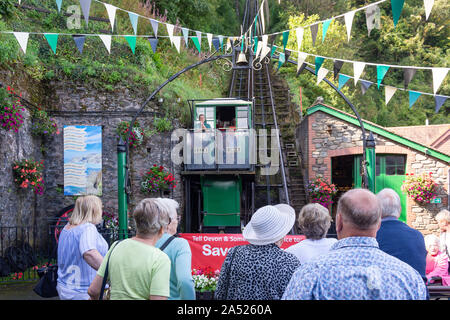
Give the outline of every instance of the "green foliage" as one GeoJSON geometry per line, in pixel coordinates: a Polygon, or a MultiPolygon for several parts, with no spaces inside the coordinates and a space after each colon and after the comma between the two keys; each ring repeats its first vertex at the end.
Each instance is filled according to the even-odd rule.
{"type": "Polygon", "coordinates": [[[154,125],[157,131],[160,132],[165,132],[169,131],[173,129],[172,123],[171,123],[170,119],[166,118],[161,118],[155,117],[154,121],[154,125]]]}

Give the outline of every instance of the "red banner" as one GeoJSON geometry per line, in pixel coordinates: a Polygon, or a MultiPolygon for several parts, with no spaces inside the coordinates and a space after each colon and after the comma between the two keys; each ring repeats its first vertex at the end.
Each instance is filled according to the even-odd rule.
{"type": "MultiPolygon", "coordinates": [[[[223,262],[230,248],[236,246],[250,244],[243,238],[242,234],[221,234],[199,233],[181,233],[180,236],[188,241],[192,252],[192,269],[196,269],[210,267],[216,270],[220,270],[223,262]]],[[[305,239],[305,236],[301,235],[287,235],[285,238],[281,248],[285,249],[305,239]]]]}

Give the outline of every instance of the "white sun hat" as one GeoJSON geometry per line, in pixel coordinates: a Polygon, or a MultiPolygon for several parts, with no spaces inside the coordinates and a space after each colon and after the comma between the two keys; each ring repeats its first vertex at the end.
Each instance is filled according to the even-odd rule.
{"type": "Polygon", "coordinates": [[[268,205],[257,210],[252,216],[250,221],[243,230],[243,237],[250,243],[256,245],[265,245],[274,243],[287,235],[294,225],[295,219],[295,211],[287,210],[281,211],[274,206],[268,205]]]}

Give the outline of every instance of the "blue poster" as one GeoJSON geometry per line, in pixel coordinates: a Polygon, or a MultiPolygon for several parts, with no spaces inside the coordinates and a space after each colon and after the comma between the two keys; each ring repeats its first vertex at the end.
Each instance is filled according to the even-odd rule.
{"type": "Polygon", "coordinates": [[[102,130],[101,126],[64,126],[64,195],[70,196],[85,195],[95,195],[100,196],[102,193],[102,130]]]}

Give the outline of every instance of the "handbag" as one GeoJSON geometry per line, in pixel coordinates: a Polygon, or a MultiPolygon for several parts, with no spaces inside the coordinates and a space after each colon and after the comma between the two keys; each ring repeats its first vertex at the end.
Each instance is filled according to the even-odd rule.
{"type": "MultiPolygon", "coordinates": [[[[32,289],[35,293],[44,298],[50,298],[58,296],[58,293],[56,289],[57,284],[58,272],[58,265],[50,265],[51,256],[50,256],[46,266],[42,267],[37,270],[38,275],[40,279],[36,286],[32,289]]],[[[54,252],[56,254],[57,247],[56,245],[54,252]]]]}
{"type": "Polygon", "coordinates": [[[109,300],[110,288],[110,286],[107,291],[108,291],[106,295],[105,294],[105,289],[108,276],[109,262],[111,256],[114,249],[122,240],[119,240],[114,247],[113,246],[109,254],[105,269],[102,285],[100,293],[99,300],[109,300]],[[107,299],[103,299],[104,295],[107,299]]]}

